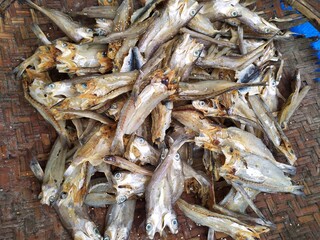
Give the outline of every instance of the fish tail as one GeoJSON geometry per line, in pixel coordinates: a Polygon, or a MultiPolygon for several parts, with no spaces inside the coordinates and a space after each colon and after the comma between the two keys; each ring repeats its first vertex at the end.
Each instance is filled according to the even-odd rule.
{"type": "Polygon", "coordinates": [[[34,175],[39,181],[43,181],[44,174],[43,170],[40,165],[36,158],[34,156],[30,162],[29,166],[34,175]]]}
{"type": "Polygon", "coordinates": [[[22,4],[25,3],[29,5],[31,7],[37,10],[42,11],[42,8],[30,0],[20,0],[18,1],[22,4]]]}
{"type": "Polygon", "coordinates": [[[23,73],[26,68],[24,64],[21,64],[19,65],[13,69],[13,74],[15,74],[17,78],[20,78],[21,77],[23,73]]]}
{"type": "Polygon", "coordinates": [[[44,33],[39,26],[40,25],[38,25],[34,23],[32,23],[31,28],[31,29],[38,39],[42,41],[42,43],[44,43],[46,45],[52,44],[51,42],[44,33]]]}
{"type": "Polygon", "coordinates": [[[296,195],[303,196],[305,196],[305,193],[303,192],[304,186],[292,186],[292,190],[291,192],[296,195]]]}
{"type": "Polygon", "coordinates": [[[282,171],[291,175],[295,175],[296,173],[296,167],[286,164],[281,163],[277,163],[277,165],[282,171]]]}

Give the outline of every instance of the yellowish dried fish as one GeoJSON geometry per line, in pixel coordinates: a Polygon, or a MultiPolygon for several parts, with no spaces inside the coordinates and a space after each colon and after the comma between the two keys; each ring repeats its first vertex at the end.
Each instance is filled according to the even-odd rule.
{"type": "Polygon", "coordinates": [[[298,70],[296,77],[295,91],[289,96],[278,115],[278,121],[280,126],[284,129],[286,129],[288,125],[289,121],[290,118],[297,109],[304,98],[307,94],[311,88],[310,86],[306,86],[300,90],[301,86],[300,70],[299,72],[298,70]]]}
{"type": "Polygon", "coordinates": [[[21,0],[22,2],[26,2],[29,6],[39,11],[45,15],[53,21],[70,39],[76,42],[78,42],[82,40],[87,41],[91,41],[93,36],[93,32],[92,29],[85,27],[82,26],[78,23],[72,20],[68,15],[61,12],[57,10],[44,7],[41,7],[37,5],[30,0],[21,0]]]}
{"type": "Polygon", "coordinates": [[[93,221],[92,222],[84,205],[83,207],[84,194],[86,191],[92,174],[93,174],[92,168],[85,163],[78,166],[75,170],[72,175],[65,179],[65,181],[62,186],[60,197],[54,206],[61,220],[65,227],[72,235],[75,239],[84,240],[90,239],[95,240],[101,240],[103,239],[97,227],[93,221]]]}
{"type": "Polygon", "coordinates": [[[124,171],[120,171],[115,173],[112,177],[112,181],[114,185],[113,185],[116,190],[116,199],[118,204],[122,203],[128,200],[129,199],[138,197],[144,195],[147,186],[149,181],[150,181],[150,176],[142,175],[143,174],[133,173],[124,171]]]}
{"type": "Polygon", "coordinates": [[[151,131],[152,137],[152,142],[157,144],[159,146],[164,141],[166,133],[166,130],[170,127],[171,119],[171,115],[173,107],[173,103],[169,101],[163,104],[159,103],[151,113],[152,121],[152,127],[151,131]]]}
{"type": "Polygon", "coordinates": [[[82,69],[88,69],[88,70],[92,69],[92,73],[97,72],[104,73],[109,71],[112,69],[112,65],[111,61],[107,56],[106,50],[106,46],[101,44],[92,45],[86,44],[79,45],[75,44],[65,41],[61,40],[56,40],[55,47],[61,51],[61,54],[56,58],[58,62],[57,67],[58,71],[64,73],[74,73],[81,74],[82,69]]]}
{"type": "Polygon", "coordinates": [[[202,207],[197,205],[189,204],[180,198],[176,203],[186,216],[199,224],[210,227],[216,231],[223,232],[227,234],[236,239],[242,238],[245,239],[252,240],[256,239],[260,239],[260,235],[265,232],[269,231],[269,229],[263,226],[255,225],[250,225],[246,223],[240,222],[238,219],[224,215],[212,212],[202,207]]]}
{"type": "Polygon", "coordinates": [[[292,165],[296,159],[292,147],[281,127],[286,127],[290,117],[310,88],[305,86],[300,93],[301,81],[298,73],[295,89],[279,113],[279,98],[283,98],[277,87],[283,75],[284,59],[274,44],[274,40],[290,39],[292,32],[280,32],[284,25],[289,26],[292,22],[277,26],[265,20],[266,15],[256,11],[251,0],[211,0],[207,1],[185,0],[122,0],[98,0],[98,6],[88,6],[79,12],[69,14],[93,26],[95,31],[72,20],[68,15],[55,10],[38,6],[29,0],[22,0],[50,18],[68,36],[50,41],[37,25],[33,24],[33,32],[45,46],[40,46],[33,55],[15,68],[14,73],[23,77],[23,88],[25,97],[57,131],[59,136],[52,149],[44,174],[39,163],[32,159],[31,168],[42,183],[42,203],[54,205],[59,217],[74,239],[81,240],[101,240],[137,238],[130,235],[137,200],[145,200],[146,218],[144,222],[146,235],[140,237],[154,239],[157,232],[164,237],[166,226],[172,234],[177,234],[179,224],[174,208],[176,202],[185,215],[198,224],[209,227],[208,239],[213,239],[217,230],[237,239],[256,239],[274,225],[267,220],[253,201],[259,192],[284,192],[303,196],[302,187],[293,184],[289,175],[295,174],[296,167],[278,162],[262,140],[266,135],[276,148],[286,156],[292,165]],[[86,206],[97,207],[108,207],[103,237],[89,216],[86,206]],[[183,192],[196,194],[204,208],[186,203],[181,198],[183,192]],[[244,214],[248,205],[260,218],[254,218],[244,214]],[[220,189],[228,185],[232,187],[226,196],[220,189]],[[217,195],[223,198],[219,205],[215,204],[217,195]],[[59,73],[68,73],[68,79],[60,80],[65,75],[59,73]]]}
{"type": "Polygon", "coordinates": [[[103,162],[103,157],[108,154],[110,154],[110,150],[112,139],[114,135],[114,130],[113,126],[103,125],[82,147],[78,149],[74,155],[73,160],[71,164],[65,172],[64,176],[70,176],[77,166],[85,162],[90,162],[94,166],[96,166],[103,162]]]}
{"type": "Polygon", "coordinates": [[[149,59],[159,46],[171,38],[178,33],[179,29],[192,19],[197,13],[200,9],[200,5],[195,1],[173,0],[169,0],[166,5],[165,9],[160,16],[143,36],[139,44],[139,48],[140,52],[144,53],[146,59],[149,59]],[[172,24],[164,24],[169,22],[172,24]]]}
{"type": "Polygon", "coordinates": [[[152,78],[152,82],[141,92],[136,101],[134,101],[133,97],[130,97],[121,112],[120,118],[118,123],[115,137],[112,144],[112,153],[124,154],[123,138],[124,134],[130,134],[137,130],[140,125],[142,124],[145,119],[151,112],[155,108],[157,104],[171,95],[175,92],[175,89],[170,89],[171,80],[175,77],[175,73],[171,71],[168,73],[159,70],[154,73],[152,78]]]}
{"type": "Polygon", "coordinates": [[[146,169],[136,164],[131,162],[126,159],[116,156],[105,156],[104,159],[105,162],[109,164],[120,168],[124,170],[127,170],[131,172],[148,176],[152,176],[153,172],[146,169]]]}
{"type": "Polygon", "coordinates": [[[256,96],[249,96],[249,101],[253,110],[258,118],[261,125],[265,130],[265,132],[276,148],[286,156],[286,157],[292,166],[293,165],[297,159],[297,158],[294,151],[292,146],[288,139],[282,130],[280,126],[276,120],[272,115],[265,105],[258,96],[254,95],[256,96]]]}
{"type": "Polygon", "coordinates": [[[67,147],[65,143],[62,138],[57,138],[49,156],[49,158],[45,169],[42,183],[41,202],[43,204],[51,205],[57,200],[60,189],[60,185],[62,184],[63,180],[63,176],[65,169],[65,163],[66,159],[67,147]]]}
{"type": "Polygon", "coordinates": [[[137,163],[141,165],[150,164],[156,166],[158,162],[160,155],[159,151],[149,144],[145,139],[141,137],[136,135],[132,135],[127,145],[126,151],[124,154],[125,157],[132,162],[137,163]]]}

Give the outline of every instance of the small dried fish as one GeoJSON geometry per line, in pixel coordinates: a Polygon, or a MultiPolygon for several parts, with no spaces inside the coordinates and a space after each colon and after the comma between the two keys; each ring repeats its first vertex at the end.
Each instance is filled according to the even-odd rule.
{"type": "Polygon", "coordinates": [[[87,41],[91,41],[93,36],[93,32],[92,29],[85,27],[82,26],[78,23],[74,21],[67,15],[57,10],[38,6],[30,0],[21,0],[19,1],[25,2],[31,7],[39,11],[45,15],[53,21],[70,39],[76,42],[78,42],[82,40],[87,41]]]}
{"type": "Polygon", "coordinates": [[[180,198],[177,202],[179,207],[187,217],[191,219],[199,224],[210,227],[216,231],[223,232],[227,234],[236,239],[240,238],[253,240],[257,238],[259,239],[261,234],[268,231],[269,229],[263,226],[255,225],[251,225],[241,222],[235,218],[216,213],[210,211],[200,206],[189,204],[180,198]]]}
{"type": "Polygon", "coordinates": [[[253,201],[260,192],[274,193],[281,192],[303,195],[303,187],[293,184],[289,175],[295,175],[296,167],[278,162],[268,147],[268,140],[294,164],[296,158],[291,145],[282,128],[286,128],[290,118],[308,92],[311,86],[301,88],[301,81],[299,72],[294,90],[279,113],[279,98],[285,101],[278,88],[284,72],[285,60],[274,41],[293,38],[293,32],[279,30],[294,24],[291,14],[285,19],[271,19],[277,26],[264,19],[267,15],[262,12],[255,12],[252,0],[213,0],[207,1],[185,0],[122,0],[98,0],[98,6],[88,6],[78,12],[65,14],[57,10],[38,6],[29,0],[22,0],[49,18],[68,36],[50,41],[38,25],[33,24],[31,28],[42,44],[31,57],[27,58],[13,70],[18,78],[22,77],[24,96],[56,130],[59,136],[53,146],[44,172],[34,156],[29,166],[42,184],[41,203],[53,205],[66,229],[78,240],[101,240],[138,238],[130,235],[137,201],[144,199],[146,204],[145,235],[139,237],[153,239],[157,233],[166,237],[166,226],[172,234],[177,234],[179,226],[174,204],[178,205],[184,214],[196,223],[209,227],[208,239],[214,239],[215,231],[221,232],[237,239],[257,239],[275,225],[267,220],[253,201]],[[103,237],[89,216],[86,206],[108,208],[103,237]],[[190,204],[181,199],[183,192],[196,194],[203,207],[190,204]],[[244,214],[249,205],[259,218],[254,218],[244,214]],[[84,26],[72,20],[68,15],[78,17],[84,25],[92,24],[93,28],[84,26]],[[228,185],[232,187],[227,195],[220,189],[228,185]],[[221,203],[217,204],[215,199],[222,199],[221,203]]]}
{"type": "Polygon", "coordinates": [[[122,239],[125,240],[129,238],[134,216],[134,212],[136,204],[136,200],[130,200],[120,204],[112,204],[108,209],[108,211],[106,217],[106,229],[104,233],[104,239],[114,240],[118,239],[122,239]]]}

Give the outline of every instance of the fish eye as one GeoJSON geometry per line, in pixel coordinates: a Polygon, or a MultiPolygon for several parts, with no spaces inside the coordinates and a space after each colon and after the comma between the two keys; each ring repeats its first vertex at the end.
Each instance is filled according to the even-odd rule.
{"type": "Polygon", "coordinates": [[[201,54],[201,50],[196,50],[198,51],[195,51],[193,55],[196,57],[199,57],[201,54]]]}
{"type": "Polygon", "coordinates": [[[199,101],[199,105],[203,107],[204,105],[205,107],[205,102],[203,101],[199,101]]]}
{"type": "Polygon", "coordinates": [[[172,221],[172,225],[176,227],[178,226],[178,223],[177,219],[173,219],[172,221]]]}
{"type": "Polygon", "coordinates": [[[117,172],[114,176],[115,179],[119,180],[122,176],[122,174],[118,172],[118,174],[117,172]]]}
{"type": "Polygon", "coordinates": [[[50,196],[49,198],[49,202],[52,203],[55,201],[55,197],[54,196],[50,196]]]}
{"type": "Polygon", "coordinates": [[[117,109],[117,104],[115,103],[111,105],[110,108],[113,109],[117,109]]]}
{"type": "Polygon", "coordinates": [[[177,161],[181,160],[180,159],[180,155],[181,154],[177,153],[174,155],[174,159],[177,161]]]}
{"type": "Polygon", "coordinates": [[[145,140],[143,138],[139,137],[138,140],[139,145],[140,144],[144,144],[145,142],[145,140]]]}
{"type": "Polygon", "coordinates": [[[61,45],[62,47],[66,47],[67,45],[67,44],[63,42],[61,45]]]}
{"type": "Polygon", "coordinates": [[[94,31],[93,30],[89,28],[85,30],[87,31],[86,32],[90,33],[94,31]]]}
{"type": "Polygon", "coordinates": [[[148,232],[152,230],[152,224],[148,223],[146,226],[146,231],[148,231],[148,232]]]}
{"type": "Polygon", "coordinates": [[[103,240],[110,240],[110,239],[107,235],[106,238],[105,236],[103,240]]]}
{"type": "Polygon", "coordinates": [[[114,103],[110,106],[110,109],[117,109],[117,105],[118,104],[114,103]]]}
{"type": "Polygon", "coordinates": [[[163,152],[160,157],[162,159],[164,159],[166,156],[165,152],[163,152]]]}
{"type": "Polygon", "coordinates": [[[234,17],[238,16],[238,12],[236,11],[232,11],[231,14],[232,17],[234,17]]]}
{"type": "Polygon", "coordinates": [[[52,83],[48,85],[48,88],[52,88],[51,89],[55,87],[55,85],[56,84],[52,83]]]}
{"type": "Polygon", "coordinates": [[[82,83],[81,85],[83,88],[87,88],[87,84],[86,83],[82,83]]]}
{"type": "Polygon", "coordinates": [[[107,52],[103,51],[105,52],[102,52],[102,56],[105,57],[107,57],[107,52]]]}
{"type": "Polygon", "coordinates": [[[96,228],[93,229],[93,230],[96,235],[100,235],[100,233],[98,229],[96,228]]]}
{"type": "Polygon", "coordinates": [[[60,197],[62,199],[63,199],[67,198],[68,194],[67,192],[61,192],[60,197]]]}
{"type": "Polygon", "coordinates": [[[125,196],[120,196],[119,199],[118,203],[122,203],[126,201],[127,199],[127,197],[125,196]]]}
{"type": "Polygon", "coordinates": [[[195,11],[194,9],[190,11],[190,15],[193,16],[197,15],[196,14],[196,9],[195,11]]]}
{"type": "Polygon", "coordinates": [[[270,29],[269,28],[265,28],[264,31],[265,33],[269,33],[270,31],[270,29]]]}

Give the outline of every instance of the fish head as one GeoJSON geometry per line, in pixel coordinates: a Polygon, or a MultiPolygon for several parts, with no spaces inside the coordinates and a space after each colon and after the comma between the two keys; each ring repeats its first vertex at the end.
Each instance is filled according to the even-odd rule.
{"type": "Polygon", "coordinates": [[[100,66],[99,72],[103,74],[111,70],[112,70],[113,66],[113,61],[109,58],[107,52],[105,51],[101,51],[103,52],[98,52],[96,56],[99,63],[101,67],[100,66]]]}
{"type": "Polygon", "coordinates": [[[96,18],[96,22],[94,30],[96,34],[100,36],[104,36],[108,34],[112,31],[113,27],[114,24],[112,20],[103,18],[96,18]]]}
{"type": "Polygon", "coordinates": [[[204,6],[200,11],[200,13],[204,14],[204,15],[209,17],[210,19],[214,18],[214,20],[222,20],[230,18],[234,18],[238,17],[242,15],[241,8],[238,3],[240,2],[237,0],[223,0],[221,1],[215,1],[207,2],[204,6]]]}
{"type": "Polygon", "coordinates": [[[188,34],[184,34],[182,39],[176,48],[172,55],[169,65],[171,69],[181,69],[186,72],[186,68],[190,67],[199,57],[204,57],[204,51],[203,53],[204,45],[199,43],[194,39],[191,39],[190,35],[188,34]]]}
{"type": "Polygon", "coordinates": [[[61,55],[58,56],[57,59],[59,62],[63,62],[65,60],[69,59],[71,60],[75,54],[76,52],[76,45],[60,39],[59,38],[56,42],[55,47],[56,49],[60,50],[61,54],[61,55]]]}
{"type": "Polygon", "coordinates": [[[39,49],[39,55],[40,62],[37,67],[38,71],[42,72],[45,71],[46,71],[52,68],[56,65],[55,57],[57,56],[58,50],[52,45],[47,45],[45,46],[41,46],[37,49],[39,49]]]}
{"type": "Polygon", "coordinates": [[[77,29],[77,33],[83,38],[82,43],[84,43],[91,42],[93,39],[93,33],[94,33],[92,29],[90,28],[85,27],[81,27],[77,29]]]}
{"type": "Polygon", "coordinates": [[[235,235],[235,239],[244,240],[244,239],[249,240],[253,240],[260,239],[260,235],[269,231],[271,230],[269,228],[265,226],[256,225],[254,226],[242,226],[243,228],[235,235]]]}
{"type": "Polygon", "coordinates": [[[123,98],[119,100],[113,102],[107,110],[107,113],[111,116],[116,120],[120,119],[119,118],[119,117],[121,110],[126,102],[127,99],[125,98],[123,98]]]}
{"type": "Polygon", "coordinates": [[[46,84],[47,86],[47,81],[42,80],[44,79],[36,78],[32,83],[29,87],[30,94],[35,100],[44,105],[50,107],[61,101],[61,99],[52,95],[46,93],[45,88],[46,84]]]}
{"type": "Polygon", "coordinates": [[[102,240],[103,239],[97,227],[93,222],[89,221],[88,220],[85,224],[85,231],[88,236],[91,237],[90,239],[102,240]]]}
{"type": "Polygon", "coordinates": [[[159,214],[155,214],[153,213],[147,218],[146,225],[146,232],[149,239],[154,239],[154,236],[156,232],[159,232],[160,234],[161,235],[163,227],[162,228],[163,222],[162,217],[160,213],[159,214]]]}
{"type": "Polygon", "coordinates": [[[41,201],[40,201],[42,204],[51,205],[57,200],[59,193],[59,189],[56,187],[51,186],[47,185],[43,185],[42,188],[42,194],[41,201]]]}
{"type": "Polygon", "coordinates": [[[204,100],[196,100],[192,101],[192,103],[193,107],[197,109],[198,110],[199,110],[205,114],[209,113],[210,112],[211,112],[216,109],[217,110],[216,106],[212,106],[212,107],[209,106],[209,102],[204,100]]]}
{"type": "Polygon", "coordinates": [[[140,196],[144,193],[147,182],[150,180],[150,177],[145,175],[127,172],[122,171],[124,172],[118,172],[113,175],[111,179],[114,185],[113,185],[116,190],[116,199],[118,203],[122,203],[124,202],[134,195],[140,196]]]}
{"type": "Polygon", "coordinates": [[[130,233],[128,228],[124,227],[118,227],[116,228],[109,228],[105,231],[103,240],[121,239],[128,239],[130,233]]]}
{"type": "Polygon", "coordinates": [[[79,240],[103,240],[103,238],[100,233],[98,229],[94,223],[90,221],[86,220],[85,219],[84,227],[80,229],[77,229],[74,234],[74,239],[79,240]]]}
{"type": "Polygon", "coordinates": [[[174,21],[181,22],[185,22],[192,18],[197,14],[201,7],[197,1],[191,0],[170,0],[168,4],[168,14],[170,18],[174,21]]]}
{"type": "Polygon", "coordinates": [[[172,234],[177,234],[178,232],[178,221],[176,215],[172,210],[171,212],[167,213],[164,217],[163,222],[164,220],[163,229],[167,225],[170,230],[172,234]]]}
{"type": "Polygon", "coordinates": [[[159,157],[159,155],[158,151],[151,146],[145,139],[137,135],[130,139],[125,155],[130,161],[134,162],[138,162],[142,164],[143,165],[147,163],[149,163],[153,165],[155,165],[159,157]]]}
{"type": "Polygon", "coordinates": [[[262,33],[267,34],[275,34],[281,31],[280,30],[280,29],[276,27],[277,26],[269,22],[263,18],[261,18],[261,24],[260,24],[255,27],[257,27],[256,29],[262,33]]]}
{"type": "Polygon", "coordinates": [[[63,82],[54,82],[47,84],[46,85],[44,88],[44,92],[49,96],[55,97],[59,99],[67,97],[73,97],[76,92],[72,84],[73,83],[66,83],[62,81],[63,82]]]}

